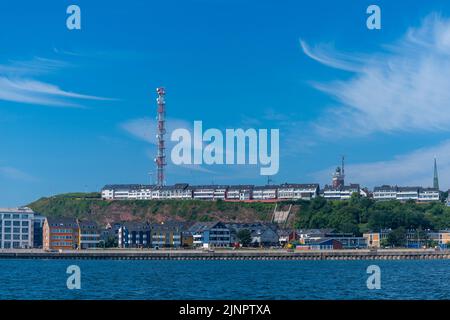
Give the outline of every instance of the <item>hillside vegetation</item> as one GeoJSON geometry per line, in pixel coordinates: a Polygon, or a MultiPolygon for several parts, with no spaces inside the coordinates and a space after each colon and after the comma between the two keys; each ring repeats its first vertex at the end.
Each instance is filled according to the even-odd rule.
{"type": "Polygon", "coordinates": [[[70,217],[90,219],[100,223],[116,221],[143,221],[158,222],[170,220],[187,221],[206,221],[219,220],[240,222],[263,221],[270,221],[272,214],[275,205],[270,203],[242,203],[218,201],[178,200],[136,200],[114,201],[103,201],[98,194],[90,194],[75,193],[71,194],[64,194],[46,198],[42,198],[28,205],[31,208],[36,212],[49,217],[70,217]]]}
{"type": "Polygon", "coordinates": [[[370,230],[375,231],[386,228],[397,229],[420,229],[424,230],[428,229],[437,230],[450,228],[450,208],[439,202],[420,204],[410,201],[403,203],[395,200],[389,201],[377,201],[367,198],[353,197],[348,201],[328,201],[322,198],[317,198],[310,202],[302,202],[300,205],[301,208],[296,220],[296,226],[304,228],[333,228],[343,232],[350,232],[356,234],[360,234],[370,230]]]}

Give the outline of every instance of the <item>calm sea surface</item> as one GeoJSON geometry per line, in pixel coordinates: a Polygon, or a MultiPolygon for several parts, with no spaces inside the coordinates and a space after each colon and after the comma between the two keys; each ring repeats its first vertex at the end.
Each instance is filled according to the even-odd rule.
{"type": "Polygon", "coordinates": [[[157,261],[72,260],[0,260],[0,299],[450,299],[450,261],[433,260],[428,261],[245,261],[157,261]],[[381,267],[381,290],[368,290],[366,284],[368,276],[365,269],[373,263],[381,267]],[[66,280],[69,276],[66,271],[69,265],[78,265],[81,270],[81,290],[67,290],[66,280]]]}

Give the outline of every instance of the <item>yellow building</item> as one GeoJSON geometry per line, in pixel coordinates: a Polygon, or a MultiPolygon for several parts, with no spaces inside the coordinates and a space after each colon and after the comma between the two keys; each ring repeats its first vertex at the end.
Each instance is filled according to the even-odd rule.
{"type": "Polygon", "coordinates": [[[391,230],[383,230],[380,232],[376,232],[364,233],[363,236],[366,240],[367,246],[369,248],[380,248],[381,246],[382,241],[387,238],[388,235],[391,230]]]}

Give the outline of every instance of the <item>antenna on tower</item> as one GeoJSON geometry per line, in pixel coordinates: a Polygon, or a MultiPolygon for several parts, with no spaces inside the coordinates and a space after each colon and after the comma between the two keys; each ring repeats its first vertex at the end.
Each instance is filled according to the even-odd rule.
{"type": "Polygon", "coordinates": [[[341,167],[342,171],[342,175],[346,174],[345,173],[344,168],[344,164],[345,158],[343,154],[342,157],[342,166],[341,167]]]}
{"type": "Polygon", "coordinates": [[[156,135],[158,142],[158,146],[157,155],[155,159],[156,164],[157,168],[157,186],[164,186],[165,182],[164,167],[166,165],[165,158],[165,145],[164,136],[166,132],[165,127],[165,90],[162,86],[156,89],[158,95],[157,102],[158,106],[157,113],[157,135],[156,135]]]}

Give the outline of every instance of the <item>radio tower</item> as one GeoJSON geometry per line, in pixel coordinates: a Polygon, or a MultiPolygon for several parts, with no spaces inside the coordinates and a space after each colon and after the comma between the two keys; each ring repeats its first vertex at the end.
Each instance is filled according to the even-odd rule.
{"type": "Polygon", "coordinates": [[[158,128],[157,132],[158,146],[157,157],[156,155],[155,161],[157,168],[157,186],[164,186],[165,182],[164,169],[165,164],[166,166],[165,157],[165,147],[164,136],[166,132],[165,127],[165,99],[164,101],[165,93],[165,89],[161,87],[156,89],[158,95],[157,102],[158,106],[157,113],[157,122],[158,128]]]}

